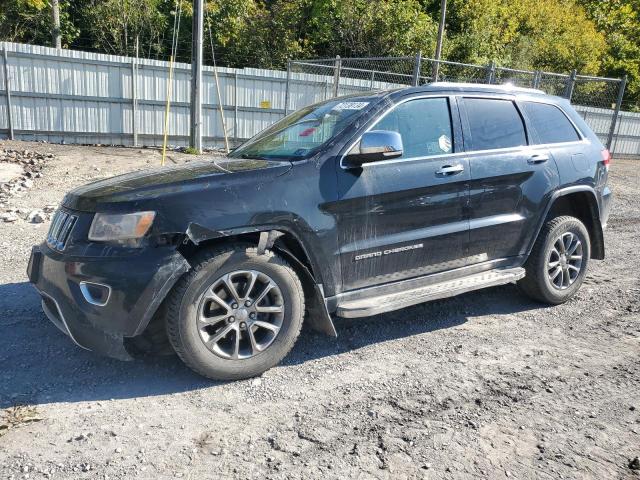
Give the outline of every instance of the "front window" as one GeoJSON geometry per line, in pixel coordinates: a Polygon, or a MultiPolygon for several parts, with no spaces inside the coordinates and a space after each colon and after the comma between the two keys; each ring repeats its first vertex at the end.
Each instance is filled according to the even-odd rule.
{"type": "Polygon", "coordinates": [[[317,152],[319,148],[341,132],[365,111],[374,99],[373,97],[352,97],[348,98],[337,99],[306,107],[288,116],[248,141],[232,152],[228,157],[237,158],[280,159],[299,160],[310,156],[317,152]]]}
{"type": "Polygon", "coordinates": [[[403,145],[403,154],[401,158],[408,159],[447,154],[453,152],[453,136],[449,106],[447,98],[437,97],[433,98],[423,98],[411,100],[399,105],[383,117],[375,126],[375,130],[386,130],[400,133],[403,145]]]}

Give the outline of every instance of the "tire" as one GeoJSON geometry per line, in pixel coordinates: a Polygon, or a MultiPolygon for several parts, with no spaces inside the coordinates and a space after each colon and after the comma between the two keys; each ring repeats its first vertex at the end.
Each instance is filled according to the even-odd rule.
{"type": "Polygon", "coordinates": [[[128,351],[133,357],[156,356],[166,356],[175,355],[175,351],[170,343],[167,335],[166,322],[166,302],[163,302],[145,330],[142,334],[135,337],[125,338],[125,345],[128,351]]]}
{"type": "Polygon", "coordinates": [[[535,300],[545,303],[556,305],[568,301],[577,291],[580,287],[586,274],[591,252],[589,233],[583,223],[575,217],[567,216],[561,216],[550,220],[543,226],[525,266],[526,274],[524,278],[517,283],[520,289],[528,296],[535,300]],[[575,246],[574,254],[568,255],[575,246]],[[561,251],[565,246],[564,258],[561,251]],[[572,239],[579,241],[579,247],[572,239]],[[567,243],[569,243],[569,248],[565,248],[567,243]]]}
{"type": "Polygon", "coordinates": [[[291,350],[301,330],[305,308],[303,286],[292,268],[284,259],[269,251],[260,256],[252,245],[237,244],[204,251],[192,261],[193,268],[180,279],[170,294],[167,303],[167,334],[173,348],[186,365],[201,375],[214,380],[234,380],[253,377],[278,364],[291,350]],[[229,285],[236,291],[237,302],[229,285]],[[252,304],[245,308],[245,301],[252,304]]]}

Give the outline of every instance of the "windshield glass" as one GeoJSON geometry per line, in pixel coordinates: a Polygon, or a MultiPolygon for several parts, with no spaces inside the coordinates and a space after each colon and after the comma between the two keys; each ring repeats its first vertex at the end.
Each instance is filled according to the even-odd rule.
{"type": "Polygon", "coordinates": [[[245,143],[229,154],[229,157],[238,158],[281,159],[298,160],[311,156],[323,145],[338,134],[365,110],[368,105],[373,101],[373,97],[353,97],[333,100],[306,107],[286,117],[245,143]]]}

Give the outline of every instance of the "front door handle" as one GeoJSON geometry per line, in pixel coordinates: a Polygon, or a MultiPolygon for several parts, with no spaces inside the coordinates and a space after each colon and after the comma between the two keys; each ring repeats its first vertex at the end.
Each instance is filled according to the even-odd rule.
{"type": "Polygon", "coordinates": [[[436,171],[436,175],[441,176],[449,176],[458,174],[464,171],[464,169],[463,165],[458,164],[456,165],[446,165],[442,167],[438,170],[436,171]]]}
{"type": "Polygon", "coordinates": [[[528,163],[531,164],[537,164],[545,162],[549,160],[549,156],[546,154],[534,154],[529,158],[528,163]]]}

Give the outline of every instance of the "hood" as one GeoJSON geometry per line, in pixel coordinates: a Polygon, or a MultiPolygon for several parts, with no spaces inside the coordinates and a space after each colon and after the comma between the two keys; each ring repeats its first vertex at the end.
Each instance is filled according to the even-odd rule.
{"type": "Polygon", "coordinates": [[[222,183],[242,181],[263,183],[283,174],[291,168],[291,163],[287,161],[280,161],[253,159],[232,159],[224,157],[210,160],[193,162],[178,166],[154,168],[116,176],[90,183],[70,191],[63,200],[63,206],[76,210],[93,212],[105,206],[108,211],[111,206],[133,203],[184,193],[203,190],[222,183]]]}

